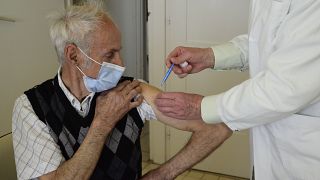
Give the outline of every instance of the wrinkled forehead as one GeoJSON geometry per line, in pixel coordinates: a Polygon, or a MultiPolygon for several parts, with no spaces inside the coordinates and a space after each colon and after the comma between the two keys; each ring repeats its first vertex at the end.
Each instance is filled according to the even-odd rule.
{"type": "Polygon", "coordinates": [[[121,34],[118,28],[112,20],[106,17],[103,20],[91,34],[90,46],[91,50],[93,48],[115,49],[117,49],[121,47],[121,34]]]}
{"type": "Polygon", "coordinates": [[[115,36],[120,36],[120,32],[116,24],[109,18],[105,17],[101,22],[96,29],[97,32],[104,35],[109,36],[107,37],[111,38],[115,36]]]}

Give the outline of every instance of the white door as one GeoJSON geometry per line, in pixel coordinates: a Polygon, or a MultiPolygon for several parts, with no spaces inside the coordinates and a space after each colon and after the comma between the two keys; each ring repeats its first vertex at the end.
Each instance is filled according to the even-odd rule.
{"type": "MultiPolygon", "coordinates": [[[[174,48],[179,45],[186,46],[208,47],[217,44],[231,40],[234,36],[242,34],[247,32],[248,22],[249,0],[165,0],[165,14],[166,16],[165,32],[166,55],[174,48]]],[[[250,173],[249,146],[249,137],[248,132],[237,132],[209,157],[193,168],[197,169],[248,178],[250,173]]],[[[204,95],[210,95],[220,93],[247,79],[249,74],[234,71],[224,72],[214,72],[210,69],[194,75],[191,75],[184,79],[180,79],[175,76],[171,76],[167,82],[166,91],[180,91],[196,93],[204,95]]],[[[166,156],[166,160],[175,154],[185,145],[189,138],[190,134],[172,128],[166,127],[166,156]]]]}

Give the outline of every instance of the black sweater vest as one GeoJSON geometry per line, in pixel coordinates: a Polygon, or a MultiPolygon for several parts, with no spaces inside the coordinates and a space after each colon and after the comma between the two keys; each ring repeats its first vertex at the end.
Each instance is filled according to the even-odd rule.
{"type": "MultiPolygon", "coordinates": [[[[93,97],[88,115],[85,117],[80,116],[72,106],[60,87],[57,76],[53,79],[51,79],[25,92],[35,112],[41,121],[49,127],[50,134],[59,146],[63,156],[68,161],[78,149],[83,141],[86,135],[94,117],[97,94],[93,97]]],[[[140,178],[142,171],[141,164],[142,156],[141,158],[140,136],[143,125],[143,121],[139,115],[137,109],[132,109],[118,122],[113,130],[109,135],[105,143],[105,145],[101,153],[100,158],[90,179],[122,179],[127,180],[140,178]]],[[[131,80],[133,78],[123,77],[121,81],[128,79],[131,80]]]]}

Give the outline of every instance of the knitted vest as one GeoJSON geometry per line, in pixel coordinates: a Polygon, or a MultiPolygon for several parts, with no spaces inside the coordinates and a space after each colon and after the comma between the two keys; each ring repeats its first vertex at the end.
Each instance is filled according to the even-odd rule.
{"type": "MultiPolygon", "coordinates": [[[[71,104],[58,84],[58,79],[56,75],[55,79],[51,79],[25,92],[36,114],[42,122],[48,126],[50,134],[59,146],[63,156],[68,161],[78,149],[83,141],[88,131],[94,117],[97,93],[93,98],[88,115],[85,117],[80,116],[71,104]]],[[[123,179],[127,180],[140,178],[142,173],[141,160],[142,160],[141,155],[140,136],[142,128],[144,124],[136,109],[135,108],[130,111],[117,123],[115,127],[109,135],[106,141],[97,164],[90,179],[115,179],[113,180],[123,179]]],[[[132,78],[124,77],[123,76],[122,81],[126,79],[132,80],[132,78]]]]}

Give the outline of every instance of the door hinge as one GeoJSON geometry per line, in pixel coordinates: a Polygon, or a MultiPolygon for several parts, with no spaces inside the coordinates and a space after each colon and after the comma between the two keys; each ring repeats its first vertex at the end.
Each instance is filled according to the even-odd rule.
{"type": "Polygon", "coordinates": [[[167,25],[171,25],[171,18],[170,15],[167,19],[167,25]]]}
{"type": "Polygon", "coordinates": [[[150,14],[152,13],[150,12],[149,11],[149,7],[148,0],[145,0],[145,13],[146,17],[144,18],[146,18],[146,22],[148,22],[150,14]]]}

